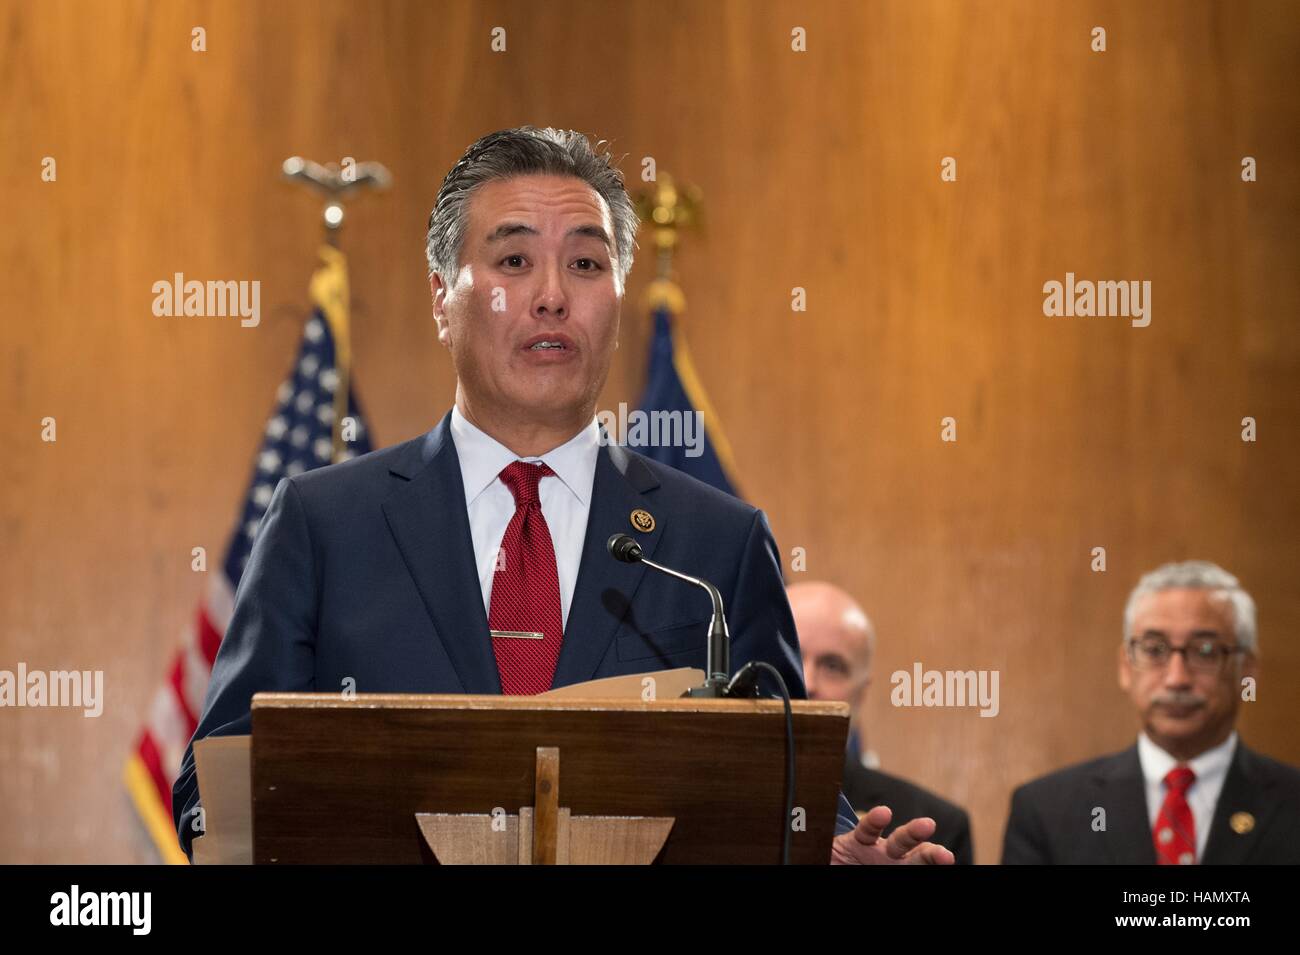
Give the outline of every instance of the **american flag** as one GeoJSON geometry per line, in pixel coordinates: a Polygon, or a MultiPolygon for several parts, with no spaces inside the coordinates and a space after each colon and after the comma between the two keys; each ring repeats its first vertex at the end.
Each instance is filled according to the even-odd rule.
{"type": "Polygon", "coordinates": [[[186,747],[197,726],[216,654],[232,613],[234,595],[266,509],[280,479],[366,453],[373,448],[349,381],[347,260],[336,248],[322,247],[323,264],[311,278],[312,315],[306,323],[294,365],[278,390],[276,405],[266,425],[244,501],[220,567],[211,569],[207,591],[182,634],[182,641],[166,679],[153,698],[148,716],[126,765],[123,777],[137,810],[165,862],[186,864],[172,822],[171,791],[186,747]]]}

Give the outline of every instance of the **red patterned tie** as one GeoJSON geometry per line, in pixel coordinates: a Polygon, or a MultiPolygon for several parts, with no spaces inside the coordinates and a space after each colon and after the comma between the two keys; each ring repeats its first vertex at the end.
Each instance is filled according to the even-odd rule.
{"type": "Polygon", "coordinates": [[[1169,771],[1164,780],[1167,792],[1156,822],[1153,834],[1158,863],[1162,865],[1194,864],[1195,860],[1196,842],[1194,817],[1184,795],[1195,780],[1195,774],[1191,768],[1181,765],[1169,771]]]}
{"type": "Polygon", "coordinates": [[[562,613],[556,561],[549,530],[540,505],[538,487],[541,479],[554,473],[547,465],[515,461],[498,475],[515,497],[516,510],[505,531],[494,575],[490,601],[489,626],[504,695],[536,694],[550,689],[562,641],[562,613]]]}

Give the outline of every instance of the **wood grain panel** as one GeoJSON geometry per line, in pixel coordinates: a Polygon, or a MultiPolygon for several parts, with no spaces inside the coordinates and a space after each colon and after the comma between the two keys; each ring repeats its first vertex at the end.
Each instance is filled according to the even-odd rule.
{"type": "MultiPolygon", "coordinates": [[[[611,141],[633,177],[644,155],[705,191],[708,231],[686,239],[679,268],[691,310],[683,326],[739,461],[746,495],[767,511],[785,556],[805,547],[808,573],[850,587],[877,622],[881,644],[866,719],[884,765],[969,807],[980,862],[996,862],[1010,789],[1023,779],[1129,742],[1135,724],[1113,674],[1123,599],[1138,574],[1165,560],[1200,555],[1233,569],[1259,600],[1264,669],[1259,698],[1243,715],[1244,738],[1269,754],[1297,763],[1300,590],[1297,313],[1298,113],[1293,91],[1300,18],[1292,2],[862,2],[577,3],[115,2],[0,0],[0,159],[9,173],[0,241],[0,438],[0,668],[103,668],[108,702],[98,720],[68,710],[0,710],[0,861],[149,861],[155,857],[119,783],[120,768],[204,582],[188,568],[191,547],[223,551],[265,418],[298,336],[319,229],[316,201],[277,181],[283,157],[381,159],[395,174],[394,190],[353,208],[343,241],[352,263],[357,389],[380,443],[425,431],[449,405],[454,385],[450,361],[434,340],[423,265],[423,227],[441,176],[473,138],[521,122],[575,127],[611,141]],[[890,707],[889,674],[914,664],[1001,671],[1001,713],[890,707]],[[262,281],[262,324],[153,317],[151,284],[178,271],[191,278],[262,281]],[[1151,280],[1153,324],[1042,316],[1042,283],[1070,271],[1083,278],[1151,280]],[[1258,157],[1259,182],[1240,181],[1243,155],[1258,157]],[[941,157],[958,158],[958,181],[940,182],[941,157]],[[942,417],[958,419],[958,442],[939,441],[942,417]],[[808,52],[790,52],[791,27],[807,29],[808,52]],[[44,416],[57,417],[58,442],[38,440],[44,416]],[[1107,52],[1088,49],[1093,26],[1108,28],[1107,52]],[[1245,415],[1260,422],[1256,444],[1238,438],[1245,415]],[[507,53],[488,49],[493,26],[507,28],[507,53]],[[207,53],[190,51],[192,27],[207,29],[207,53]],[[57,158],[57,182],[40,181],[42,157],[57,158]],[[790,311],[793,287],[807,289],[808,312],[790,311]],[[1088,569],[1095,546],[1107,548],[1107,572],[1088,569]]],[[[602,408],[637,400],[647,331],[635,303],[653,268],[644,236],[602,408]]]]}

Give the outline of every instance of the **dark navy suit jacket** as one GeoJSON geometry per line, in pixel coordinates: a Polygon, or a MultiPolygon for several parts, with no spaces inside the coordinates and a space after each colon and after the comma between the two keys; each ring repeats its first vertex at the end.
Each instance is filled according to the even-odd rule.
{"type": "MultiPolygon", "coordinates": [[[[1013,793],[1001,864],[1108,864],[1153,865],[1157,863],[1140,760],[1136,745],[1124,751],[1060,770],[1018,787],[1013,793]],[[1105,808],[1105,830],[1095,830],[1092,825],[1097,807],[1105,808]]],[[[1252,751],[1239,739],[1212,818],[1203,864],[1300,864],[1300,770],[1252,751]]]]}
{"type": "MultiPolygon", "coordinates": [[[[249,734],[251,696],[258,691],[341,691],[350,677],[357,692],[501,693],[475,561],[461,473],[448,416],[424,436],[341,463],[280,480],[238,587],[232,617],[214,664],[202,714],[173,789],[173,812],[182,848],[191,852],[193,811],[198,803],[192,742],[210,736],[249,734]]],[[[781,672],[793,698],[806,698],[798,645],[774,539],[762,511],[690,477],[614,444],[599,448],[582,557],[553,686],[682,666],[706,667],[705,638],[712,605],[704,591],[609,557],[605,541],[615,533],[632,531],[646,556],[714,582],[723,595],[731,637],[732,671],[753,659],[765,660],[781,672]],[[629,516],[636,508],[648,511],[656,521],[649,533],[633,532],[629,516]]],[[[856,823],[851,805],[841,796],[837,833],[856,823]]]]}

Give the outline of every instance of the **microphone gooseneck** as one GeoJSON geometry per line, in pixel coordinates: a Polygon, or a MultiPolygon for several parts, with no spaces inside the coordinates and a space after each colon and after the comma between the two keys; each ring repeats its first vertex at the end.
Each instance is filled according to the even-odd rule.
{"type": "Polygon", "coordinates": [[[761,671],[769,672],[779,687],[784,706],[786,753],[786,787],[782,825],[782,863],[790,865],[793,808],[795,795],[795,752],[792,704],[788,688],[779,670],[767,662],[754,660],[748,663],[732,678],[730,674],[729,640],[721,594],[714,585],[702,579],[687,575],[652,561],[645,557],[639,544],[632,536],[624,533],[616,533],[607,540],[607,550],[615,559],[628,564],[640,563],[667,575],[703,588],[709,593],[713,606],[707,641],[709,670],[704,684],[687,690],[684,696],[698,698],[759,697],[758,678],[761,671]]]}
{"type": "Polygon", "coordinates": [[[645,557],[638,542],[628,534],[616,533],[607,540],[607,551],[616,559],[625,563],[641,563],[659,572],[702,588],[709,594],[712,604],[712,613],[707,638],[708,669],[705,683],[687,691],[686,695],[692,697],[727,697],[730,674],[729,635],[726,623],[722,596],[716,587],[707,581],[680,572],[655,562],[645,557]]]}

